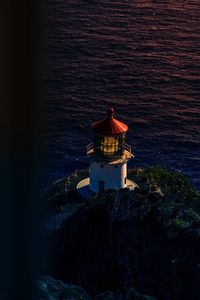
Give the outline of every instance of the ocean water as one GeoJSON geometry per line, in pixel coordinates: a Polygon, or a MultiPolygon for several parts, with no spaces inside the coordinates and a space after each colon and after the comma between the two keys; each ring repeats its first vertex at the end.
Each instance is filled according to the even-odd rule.
{"type": "Polygon", "coordinates": [[[134,0],[50,0],[45,2],[47,21],[44,30],[45,43],[47,48],[47,66],[44,73],[44,78],[47,88],[43,96],[46,109],[42,115],[44,127],[43,134],[44,154],[46,161],[44,181],[45,187],[55,180],[70,173],[75,170],[87,167],[89,162],[86,155],[86,145],[92,141],[91,123],[106,116],[106,109],[110,106],[115,109],[115,117],[124,122],[129,126],[127,141],[132,147],[136,157],[129,163],[129,167],[159,165],[181,172],[189,177],[197,188],[200,189],[200,9],[199,0],[134,0]]]}

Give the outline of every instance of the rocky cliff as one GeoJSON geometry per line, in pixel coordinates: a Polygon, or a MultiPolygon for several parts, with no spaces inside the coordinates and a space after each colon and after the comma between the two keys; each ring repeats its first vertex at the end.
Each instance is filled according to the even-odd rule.
{"type": "MultiPolygon", "coordinates": [[[[134,288],[141,294],[150,295],[160,300],[186,299],[195,300],[199,299],[200,291],[200,195],[182,175],[168,171],[158,167],[144,169],[137,169],[129,171],[129,178],[137,182],[139,189],[132,191],[125,189],[118,191],[109,190],[99,195],[94,195],[89,199],[85,200],[81,199],[81,206],[66,218],[62,222],[58,229],[48,232],[49,246],[49,268],[47,273],[56,279],[72,285],[78,285],[87,290],[91,297],[97,299],[149,299],[136,293],[134,288]]],[[[62,204],[70,200],[68,194],[68,199],[63,200],[62,204]]]]}

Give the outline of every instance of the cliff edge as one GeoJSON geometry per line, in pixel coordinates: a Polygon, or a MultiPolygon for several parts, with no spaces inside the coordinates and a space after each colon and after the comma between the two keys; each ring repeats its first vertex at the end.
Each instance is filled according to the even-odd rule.
{"type": "Polygon", "coordinates": [[[47,273],[54,278],[69,284],[79,285],[86,290],[93,298],[109,292],[115,298],[97,298],[101,299],[138,299],[133,296],[128,298],[119,298],[120,293],[126,289],[135,289],[141,294],[150,295],[156,299],[167,300],[187,299],[195,300],[199,299],[200,291],[200,195],[185,177],[178,173],[173,173],[159,167],[129,170],[128,177],[138,183],[139,188],[133,191],[126,189],[117,191],[109,190],[98,195],[94,194],[87,200],[81,199],[72,192],[73,198],[70,199],[70,192],[61,202],[54,199],[54,206],[50,205],[59,211],[61,205],[68,205],[74,201],[77,202],[77,208],[63,220],[57,228],[46,232],[49,242],[49,268],[47,273]]]}

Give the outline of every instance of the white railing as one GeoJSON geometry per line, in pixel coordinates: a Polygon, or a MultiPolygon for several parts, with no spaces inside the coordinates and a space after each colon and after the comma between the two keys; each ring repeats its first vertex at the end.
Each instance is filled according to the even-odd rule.
{"type": "Polygon", "coordinates": [[[94,143],[93,142],[89,144],[88,144],[87,148],[87,152],[88,152],[94,148],[94,143]]]}
{"type": "Polygon", "coordinates": [[[125,150],[129,151],[131,154],[132,151],[131,146],[129,144],[125,143],[125,150]]]}

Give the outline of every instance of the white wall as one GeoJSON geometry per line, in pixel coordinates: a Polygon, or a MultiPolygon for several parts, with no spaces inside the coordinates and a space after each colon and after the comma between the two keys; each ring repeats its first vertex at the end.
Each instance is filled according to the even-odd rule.
{"type": "Polygon", "coordinates": [[[105,182],[105,189],[110,189],[108,188],[114,189],[126,188],[125,178],[127,177],[127,162],[125,162],[121,164],[117,164],[117,168],[114,167],[116,166],[112,164],[108,164],[97,162],[92,162],[91,160],[90,167],[90,189],[95,192],[99,192],[99,181],[101,180],[105,182]],[[103,165],[103,168],[100,166],[103,165]]]}

